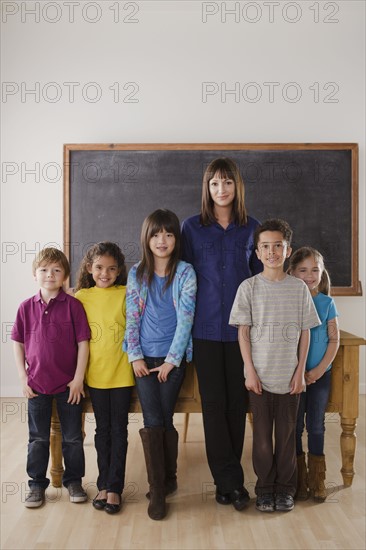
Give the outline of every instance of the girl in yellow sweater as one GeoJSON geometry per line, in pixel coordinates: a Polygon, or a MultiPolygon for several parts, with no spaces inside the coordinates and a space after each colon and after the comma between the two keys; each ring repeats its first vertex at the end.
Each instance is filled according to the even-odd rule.
{"type": "Polygon", "coordinates": [[[84,306],[92,334],[89,361],[86,373],[86,382],[88,386],[96,421],[95,445],[97,453],[99,475],[97,481],[98,493],[93,501],[93,506],[97,509],[113,514],[120,511],[122,501],[121,496],[124,486],[126,456],[127,452],[127,436],[128,414],[132,389],[134,382],[133,372],[126,353],[122,351],[126,322],[126,269],[124,255],[116,244],[109,242],[102,242],[92,246],[87,252],[81,263],[75,296],[84,306]]]}

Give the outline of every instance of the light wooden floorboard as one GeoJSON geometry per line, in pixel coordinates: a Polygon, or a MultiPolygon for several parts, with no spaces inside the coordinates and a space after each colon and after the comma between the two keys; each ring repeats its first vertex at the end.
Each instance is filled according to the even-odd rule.
{"type": "MultiPolygon", "coordinates": [[[[142,415],[135,414],[130,416],[126,485],[122,512],[114,517],[93,509],[91,503],[96,491],[95,481],[97,473],[96,458],[93,441],[94,427],[94,415],[87,415],[85,444],[86,462],[86,474],[84,484],[91,502],[83,504],[70,504],[66,490],[50,487],[47,491],[47,503],[39,509],[25,509],[24,502],[27,483],[25,468],[27,443],[26,402],[21,399],[1,399],[1,548],[6,549],[187,549],[198,550],[213,549],[287,549],[356,550],[365,548],[365,396],[360,396],[360,416],[357,429],[356,474],[351,489],[342,486],[340,448],[339,444],[340,428],[338,414],[327,415],[326,428],[327,485],[329,496],[325,503],[317,504],[312,501],[297,503],[294,510],[289,513],[262,514],[254,508],[254,491],[255,477],[251,463],[252,432],[248,423],[243,458],[247,487],[252,497],[251,506],[240,514],[230,506],[219,506],[214,499],[214,485],[206,462],[201,414],[191,414],[187,443],[179,443],[178,493],[168,498],[169,511],[165,520],[158,522],[149,519],[146,512],[147,504],[145,493],[147,489],[146,472],[138,430],[142,427],[142,415]]],[[[176,425],[179,432],[183,432],[183,414],[176,414],[176,425]]]]}

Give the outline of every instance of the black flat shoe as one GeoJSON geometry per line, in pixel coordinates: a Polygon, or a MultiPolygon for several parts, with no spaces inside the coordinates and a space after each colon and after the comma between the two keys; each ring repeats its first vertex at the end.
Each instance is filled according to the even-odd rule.
{"type": "Polygon", "coordinates": [[[104,508],[105,511],[109,514],[114,514],[118,513],[121,509],[122,505],[122,499],[120,495],[119,498],[119,504],[112,504],[107,502],[104,508]]]}
{"type": "Polygon", "coordinates": [[[221,493],[217,488],[215,498],[217,503],[221,504],[222,505],[227,505],[232,503],[230,493],[221,493]]]}
{"type": "Polygon", "coordinates": [[[236,489],[230,493],[231,502],[236,510],[239,511],[243,510],[243,509],[249,505],[250,499],[248,491],[243,487],[239,489],[236,489]]]}
{"type": "Polygon", "coordinates": [[[97,499],[95,498],[92,503],[94,508],[98,510],[103,510],[105,507],[107,503],[107,499],[97,499]]]}

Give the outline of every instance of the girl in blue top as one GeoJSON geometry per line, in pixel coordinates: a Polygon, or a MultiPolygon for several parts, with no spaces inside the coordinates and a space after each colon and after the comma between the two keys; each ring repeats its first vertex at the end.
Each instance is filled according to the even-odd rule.
{"type": "Polygon", "coordinates": [[[303,280],[307,285],[312,295],[317,312],[322,324],[311,330],[310,346],[306,366],[305,380],[307,385],[306,390],[301,396],[298,414],[296,434],[296,442],[298,465],[298,484],[296,497],[300,500],[307,500],[309,493],[316,501],[323,502],[326,498],[326,491],[324,482],[326,469],[324,452],[325,412],[329,397],[331,378],[331,367],[339,346],[339,331],[337,318],[338,314],[334,301],[330,296],[330,281],[329,276],[324,266],[323,256],[316,250],[310,247],[302,247],[295,252],[290,259],[289,273],[303,280]],[[305,423],[305,417],[308,436],[308,472],[306,467],[305,454],[302,448],[302,435],[305,423]]]}
{"type": "Polygon", "coordinates": [[[151,500],[147,511],[151,519],[159,520],[166,516],[165,496],[177,490],[176,472],[177,468],[178,434],[173,424],[174,410],[185,372],[186,361],[192,361],[192,344],[191,331],[194,315],[196,291],[196,277],[193,267],[189,264],[180,260],[180,227],[178,217],[169,210],[159,209],[146,218],[143,224],[141,236],[142,260],[129,271],[127,286],[127,322],[124,345],[135,374],[137,390],[143,413],[144,427],[140,431],[144,452],[150,489],[147,496],[151,500]]]}

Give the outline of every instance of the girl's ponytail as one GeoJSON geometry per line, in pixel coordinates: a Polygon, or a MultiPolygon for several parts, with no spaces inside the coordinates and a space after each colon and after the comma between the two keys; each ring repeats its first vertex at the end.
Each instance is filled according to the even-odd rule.
{"type": "Polygon", "coordinates": [[[326,295],[330,295],[330,291],[331,283],[329,274],[325,268],[324,266],[322,273],[321,278],[318,289],[318,291],[326,295]]]}

